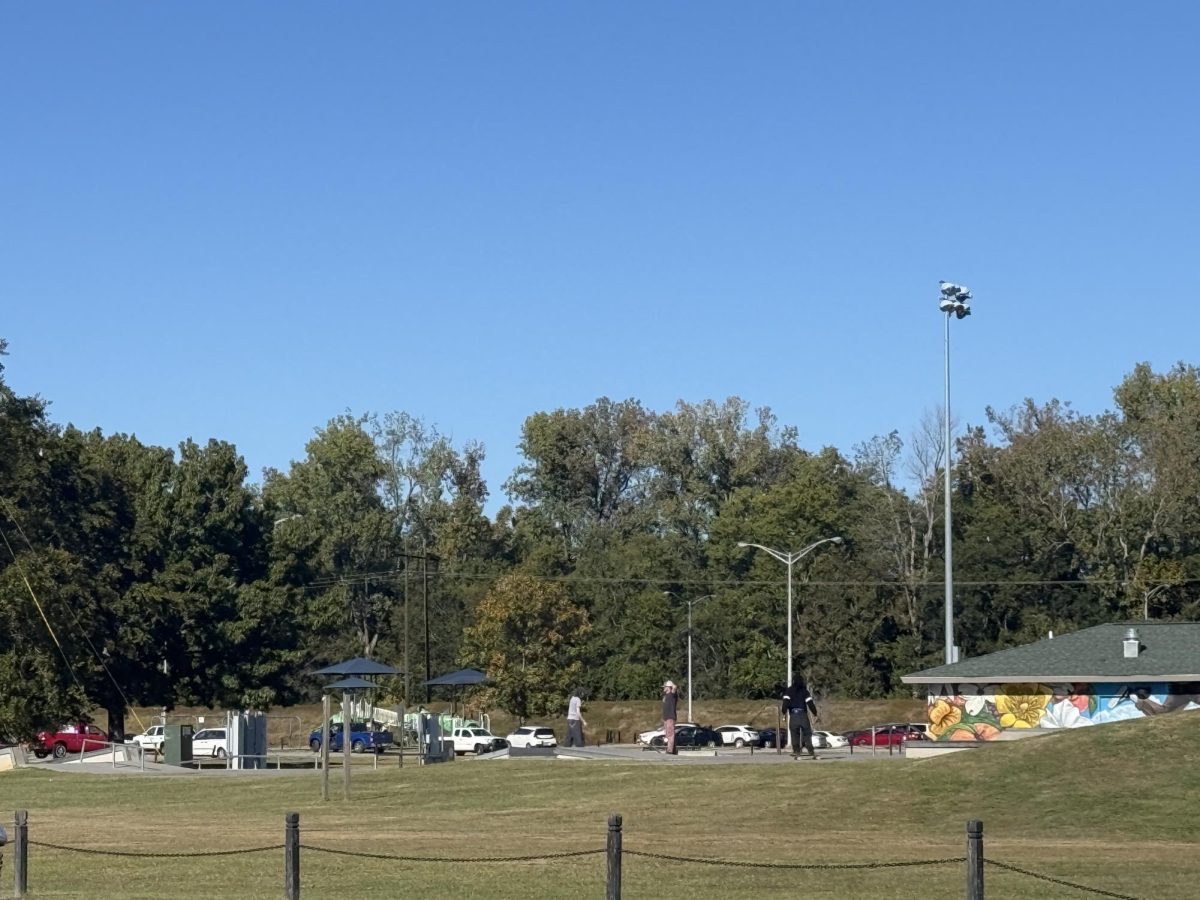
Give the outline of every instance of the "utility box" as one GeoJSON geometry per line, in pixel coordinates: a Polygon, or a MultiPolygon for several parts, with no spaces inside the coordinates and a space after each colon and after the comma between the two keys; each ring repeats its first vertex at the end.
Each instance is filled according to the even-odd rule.
{"type": "Polygon", "coordinates": [[[229,716],[229,741],[227,749],[230,759],[230,767],[236,769],[251,769],[266,768],[267,740],[267,718],[262,712],[249,711],[236,713],[229,716]]]}
{"type": "Polygon", "coordinates": [[[167,724],[164,729],[163,753],[165,763],[169,765],[181,766],[193,763],[193,747],[192,742],[195,728],[190,724],[167,724]]]}

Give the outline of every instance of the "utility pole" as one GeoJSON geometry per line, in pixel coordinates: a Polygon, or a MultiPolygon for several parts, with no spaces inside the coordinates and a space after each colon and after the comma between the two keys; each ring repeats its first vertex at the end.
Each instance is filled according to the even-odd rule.
{"type": "Polygon", "coordinates": [[[426,540],[422,538],[422,579],[423,601],[425,659],[426,704],[431,703],[431,687],[428,683],[431,679],[430,635],[429,626],[428,591],[428,558],[426,540]]]}
{"type": "Polygon", "coordinates": [[[404,678],[405,689],[404,696],[406,705],[411,703],[410,633],[409,606],[409,557],[407,551],[407,536],[403,543],[404,571],[403,594],[403,622],[404,638],[403,642],[404,678]]]}

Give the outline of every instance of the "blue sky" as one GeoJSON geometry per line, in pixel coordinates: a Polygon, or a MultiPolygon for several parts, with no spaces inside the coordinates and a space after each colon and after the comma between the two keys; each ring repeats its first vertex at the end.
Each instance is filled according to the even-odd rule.
{"type": "Polygon", "coordinates": [[[985,406],[1059,397],[1090,413],[1110,407],[1112,389],[1137,362],[1197,361],[1198,122],[1200,4],[1174,3],[468,3],[6,4],[0,11],[0,334],[11,342],[5,377],[16,390],[49,398],[54,419],[165,444],[217,436],[237,443],[253,472],[300,458],[313,429],[338,412],[406,409],[461,442],[484,441],[492,510],[501,502],[524,418],[533,412],[634,396],[651,409],[735,394],[772,408],[809,448],[851,445],[895,428],[906,434],[942,397],[943,320],[936,309],[938,279],[961,281],[975,290],[975,316],[954,324],[954,406],[961,422],[980,423],[985,406]]]}

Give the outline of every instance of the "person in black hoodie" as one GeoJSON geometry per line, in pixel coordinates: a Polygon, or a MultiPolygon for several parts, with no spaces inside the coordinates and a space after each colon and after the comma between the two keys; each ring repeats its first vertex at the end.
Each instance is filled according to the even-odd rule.
{"type": "Polygon", "coordinates": [[[812,759],[816,759],[812,738],[812,728],[810,720],[810,713],[815,719],[818,714],[814,700],[806,684],[800,675],[796,674],[792,684],[785,689],[782,696],[782,712],[788,717],[789,741],[793,758],[799,758],[802,750],[807,752],[812,759]]]}

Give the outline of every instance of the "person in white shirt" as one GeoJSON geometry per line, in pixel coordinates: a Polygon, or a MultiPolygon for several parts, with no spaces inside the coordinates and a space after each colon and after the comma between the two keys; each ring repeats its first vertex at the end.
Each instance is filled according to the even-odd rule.
{"type": "Polygon", "coordinates": [[[567,732],[566,747],[585,747],[585,742],[583,729],[587,724],[581,715],[582,703],[578,690],[574,690],[569,700],[567,716],[567,732]]]}

